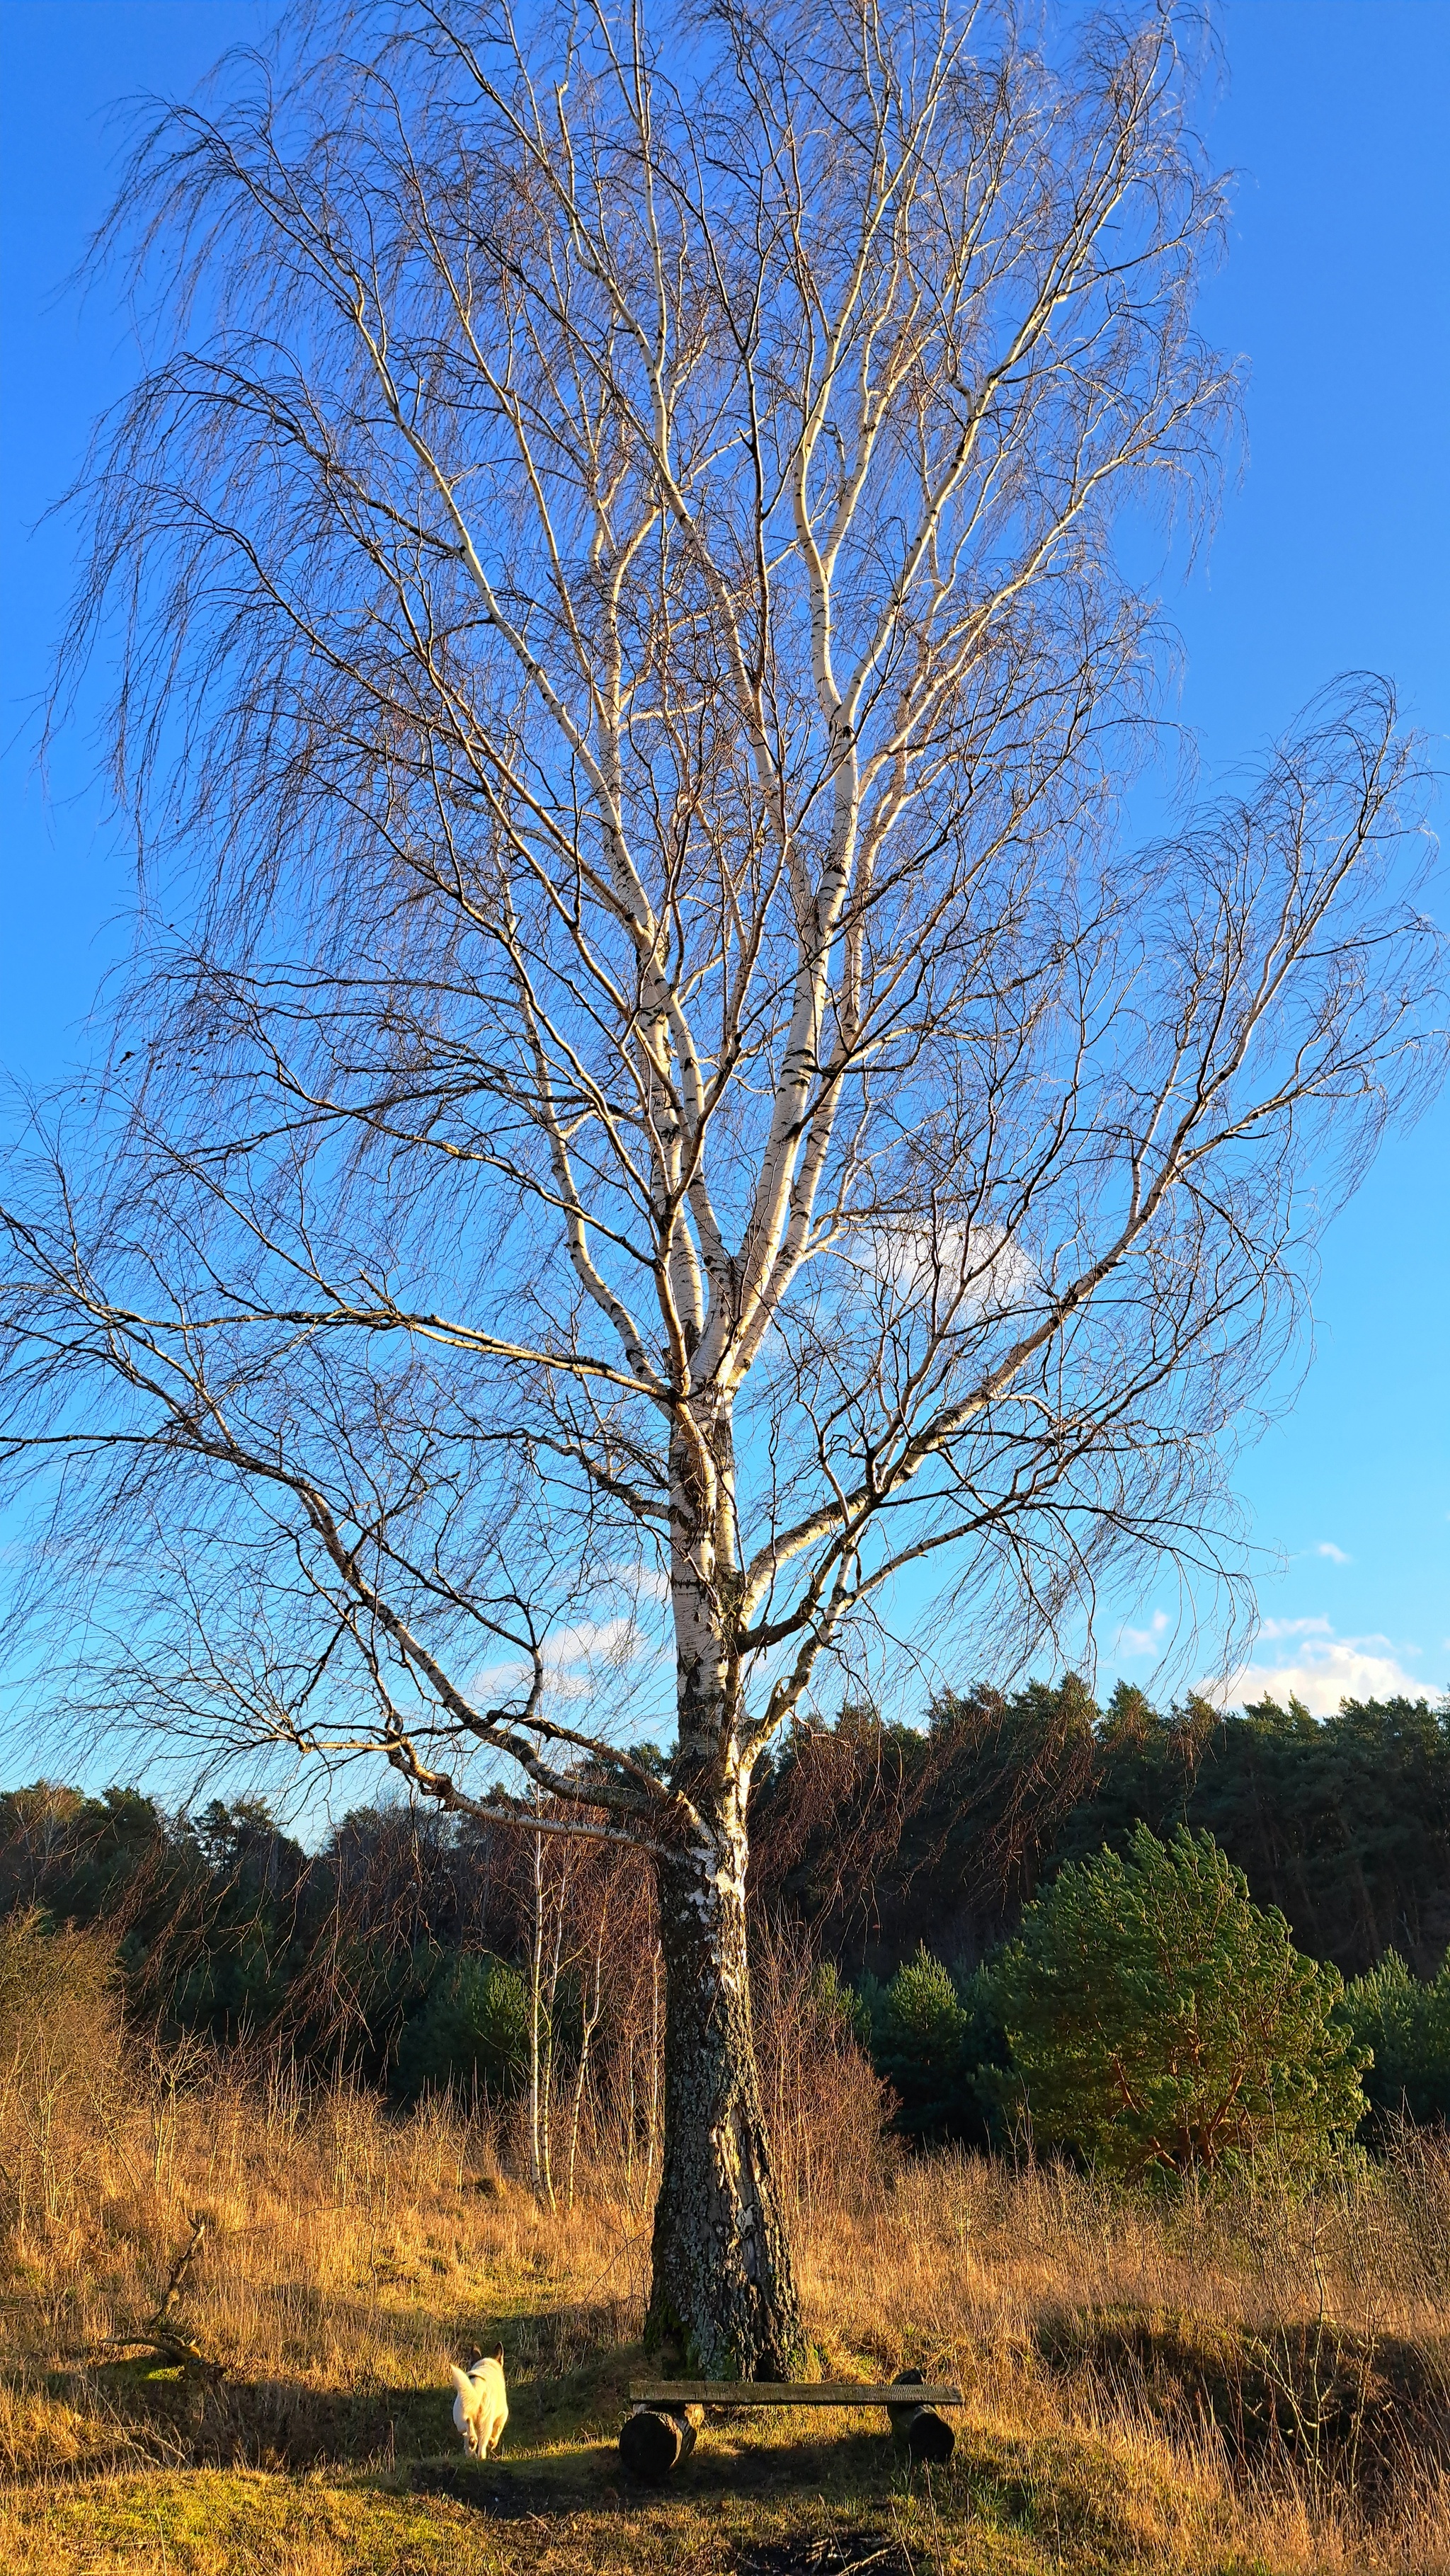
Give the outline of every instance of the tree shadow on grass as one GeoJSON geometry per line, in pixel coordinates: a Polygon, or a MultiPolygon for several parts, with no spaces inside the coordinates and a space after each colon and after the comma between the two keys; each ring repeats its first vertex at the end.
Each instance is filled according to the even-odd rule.
{"type": "Polygon", "coordinates": [[[153,2467],[174,2469],[243,2467],[294,2471],[328,2464],[389,2467],[396,2458],[437,2449],[449,2427],[452,2389],[366,2385],[331,2390],[282,2376],[251,2380],[217,2370],[120,2361],[47,2374],[46,2391],[67,2405],[71,2427],[80,2415],[96,2437],[82,2452],[47,2460],[41,2456],[8,2482],[21,2485],[68,2482],[153,2467]]]}
{"type": "Polygon", "coordinates": [[[478,2313],[457,2343],[457,2358],[468,2360],[470,2333],[483,2348],[504,2341],[511,2413],[501,2456],[483,2465],[467,2460],[452,2423],[453,2389],[445,2382],[391,2384],[363,2375],[351,2385],[327,2387],[312,2379],[116,2360],[51,2375],[50,2392],[92,2420],[98,2439],[84,2456],[37,2462],[16,2484],[79,2479],[147,2468],[353,2469],[456,2500],[496,2519],[554,2519],[582,2511],[625,2511],[672,2498],[709,2506],[804,2492],[840,2501],[885,2498],[902,2466],[882,2420],[880,2431],[810,2418],[720,2416],[706,2421],[695,2449],[662,2487],[630,2480],[615,2446],[629,2406],[628,2389],[646,2367],[641,2344],[622,2340],[614,2303],[534,2314],[478,2313]]]}
{"type": "MultiPolygon", "coordinates": [[[[416,2355],[398,2355],[413,2372],[401,2385],[364,2370],[330,2386],[304,2374],[247,2375],[244,2361],[226,2369],[211,2361],[182,2363],[136,2354],[73,2364],[45,2373],[45,2392],[65,2407],[72,2437],[63,2456],[38,2457],[9,2481],[20,2485],[111,2474],[129,2467],[247,2467],[288,2471],[329,2465],[388,2469],[400,2460],[443,2455],[456,2440],[452,2419],[453,2391],[442,2368],[425,2382],[418,2379],[416,2355]],[[95,2438],[76,2451],[75,2417],[86,2419],[95,2438]]],[[[618,2307],[607,2302],[523,2315],[482,2308],[447,2321],[448,2346],[459,2362],[503,2340],[508,2358],[511,2447],[527,2452],[592,2432],[615,2431],[626,2409],[625,2382],[641,2366],[641,2347],[620,2342],[618,2307]]]]}
{"type": "Polygon", "coordinates": [[[422,2459],[408,2464],[407,2481],[413,2492],[442,2495],[496,2519],[557,2518],[584,2510],[626,2513],[673,2502],[708,2508],[797,2494],[836,2504],[885,2500],[900,2482],[902,2460],[888,2436],[845,2431],[838,2436],[765,2437],[737,2443],[725,2426],[704,2427],[694,2450],[665,2480],[655,2483],[629,2477],[612,2438],[585,2439],[541,2459],[525,2450],[510,2458],[507,2435],[503,2454],[485,2464],[461,2460],[422,2459]]]}

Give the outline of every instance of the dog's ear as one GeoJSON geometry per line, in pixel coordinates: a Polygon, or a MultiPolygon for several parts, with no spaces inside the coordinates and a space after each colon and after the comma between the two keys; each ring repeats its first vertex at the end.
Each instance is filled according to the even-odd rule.
{"type": "Polygon", "coordinates": [[[491,2356],[496,2362],[502,2365],[504,2358],[504,2348],[501,2343],[494,2351],[491,2356]]]}

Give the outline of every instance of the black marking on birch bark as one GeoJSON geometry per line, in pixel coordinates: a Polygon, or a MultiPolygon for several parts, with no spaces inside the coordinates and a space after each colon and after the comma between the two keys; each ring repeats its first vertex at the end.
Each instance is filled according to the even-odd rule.
{"type": "Polygon", "coordinates": [[[771,2161],[751,2026],[745,1927],[743,1829],[733,1815],[720,1812],[713,1844],[658,1856],[656,1863],[661,1938],[666,1967],[665,2152],[654,2225],[652,2301],[646,2325],[647,2347],[678,2339],[688,2368],[707,2376],[788,2380],[803,2362],[805,2342],[786,2233],[771,2161]]]}

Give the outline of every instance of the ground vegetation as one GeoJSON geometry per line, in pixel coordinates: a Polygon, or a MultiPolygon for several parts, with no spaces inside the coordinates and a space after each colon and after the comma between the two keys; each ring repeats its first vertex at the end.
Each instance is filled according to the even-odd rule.
{"type": "Polygon", "coordinates": [[[402,2113],[350,2082],[313,2083],[286,2057],[248,2071],[229,2053],[167,2055],[119,2037],[95,1935],[51,1943],[54,2046],[48,2061],[15,2056],[14,1978],[46,1973],[38,1926],[14,1924],[1,1988],[0,2561],[40,2576],[531,2576],[536,2569],[810,2576],[855,2549],[895,2576],[1246,2576],[1433,2576],[1449,2553],[1450,2177],[1443,2138],[1406,2125],[1382,2159],[1323,2176],[1309,2194],[1239,2187],[1166,2199],[1067,2166],[894,2143],[866,2059],[783,1971],[762,1985],[761,2038],[814,2367],[873,2379],[908,2364],[959,2378],[967,2397],[954,2463],[926,2481],[903,2474],[877,2418],[782,2417],[707,2425],[693,2462],[665,2496],[623,2491],[615,2441],[649,2297],[651,2177],[615,2134],[592,2133],[572,2207],[532,2187],[526,2126],[453,2093],[402,2113]],[[512,2410],[502,2460],[483,2481],[469,2473],[451,2424],[448,2362],[503,2342],[512,2410]],[[200,2221],[205,2230],[170,2308],[166,2352],[144,2339],[200,2221]]]}

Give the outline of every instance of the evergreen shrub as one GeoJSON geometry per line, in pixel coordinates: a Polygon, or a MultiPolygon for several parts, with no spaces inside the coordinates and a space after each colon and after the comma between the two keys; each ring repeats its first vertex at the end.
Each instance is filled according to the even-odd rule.
{"type": "Polygon", "coordinates": [[[528,2066],[529,1998],[525,1977],[517,1968],[491,1954],[462,1954],[446,1961],[422,2009],[406,2023],[398,2047],[395,2087],[408,2100],[451,2086],[465,2096],[476,2090],[497,2102],[519,2092],[528,2066]]]}
{"type": "Polygon", "coordinates": [[[990,1978],[1038,2142],[1068,2145],[1101,2169],[1129,2176],[1244,2169],[1269,2159],[1286,2173],[1308,2175],[1331,2161],[1351,2137],[1366,2108],[1360,2077],[1366,2058],[1342,2014],[1343,1986],[1337,1969],[1299,1955],[1280,1912],[1253,1904],[1246,1880],[1208,1834],[1181,1829],[1166,1847],[1142,1824],[1131,1835],[1126,1855],[1106,1849],[1091,1861],[1069,1864],[1024,1917],[1021,1932],[997,1960],[990,1978]]]}
{"type": "Polygon", "coordinates": [[[1345,1992],[1345,2013],[1358,2043],[1372,2052],[1372,2071],[1366,2076],[1366,2089],[1377,2110],[1404,2112],[1417,2121],[1450,2123],[1450,1952],[1432,1980],[1415,1979],[1403,1959],[1392,1949],[1372,1972],[1352,1982],[1345,1992]]]}

